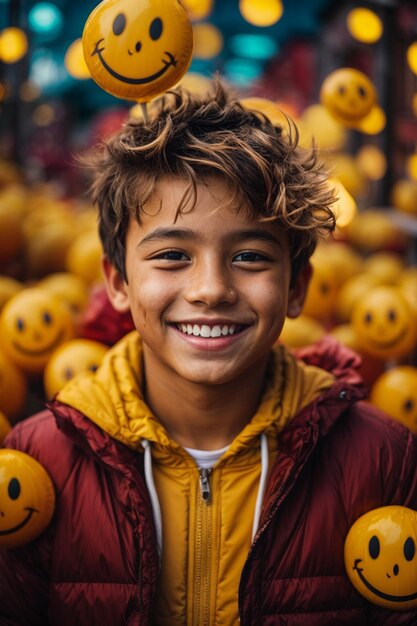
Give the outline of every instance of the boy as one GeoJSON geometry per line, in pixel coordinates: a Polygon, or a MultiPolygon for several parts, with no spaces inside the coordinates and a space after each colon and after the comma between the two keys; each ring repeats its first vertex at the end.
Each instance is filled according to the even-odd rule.
{"type": "Polygon", "coordinates": [[[415,441],[403,427],[386,420],[360,401],[362,393],[353,354],[327,341],[298,361],[277,342],[286,316],[297,317],[302,308],[311,272],[309,261],[319,235],[332,230],[335,221],[330,208],[333,198],[312,152],[303,152],[266,119],[240,106],[218,84],[214,96],[201,98],[177,92],[161,103],[148,123],[129,123],[94,159],[93,196],[99,207],[99,229],[105,252],[104,268],[109,299],[119,313],[131,312],[136,329],[112,348],[97,372],[73,379],[46,411],[16,427],[6,444],[35,456],[49,471],[58,493],[54,522],[40,538],[20,549],[0,553],[0,623],[29,626],[118,625],[210,626],[255,625],[323,626],[375,624],[417,624],[417,611],[396,613],[368,604],[349,583],[343,563],[343,544],[349,528],[361,514],[388,503],[417,507],[415,441]]]}

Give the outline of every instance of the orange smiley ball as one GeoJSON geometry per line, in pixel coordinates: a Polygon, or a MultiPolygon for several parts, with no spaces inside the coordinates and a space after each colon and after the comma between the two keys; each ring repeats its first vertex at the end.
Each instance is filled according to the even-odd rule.
{"type": "Polygon", "coordinates": [[[51,398],[64,387],[66,383],[70,380],[77,374],[83,372],[94,372],[100,364],[104,356],[108,350],[107,346],[98,342],[86,339],[74,339],[61,345],[57,349],[52,355],[45,369],[44,376],[44,384],[46,396],[51,398]]]}
{"type": "Polygon", "coordinates": [[[347,67],[336,70],[327,76],[322,85],[320,93],[320,98],[322,103],[333,117],[340,123],[347,127],[354,127],[367,116],[376,102],[376,91],[372,83],[366,75],[355,69],[347,67]]]}
{"type": "Polygon", "coordinates": [[[398,366],[398,367],[390,369],[383,373],[375,382],[372,388],[370,398],[371,403],[380,408],[393,418],[401,422],[411,430],[415,434],[417,434],[417,368],[410,366],[398,366]]]}
{"type": "Polygon", "coordinates": [[[53,484],[49,476],[40,463],[25,453],[9,449],[1,449],[0,454],[0,548],[16,548],[33,540],[47,527],[51,519],[55,505],[55,496],[53,484]]]}
{"type": "Polygon", "coordinates": [[[105,90],[118,97],[146,102],[175,86],[186,72],[190,63],[193,46],[193,36],[192,27],[186,12],[178,0],[104,0],[92,12],[87,20],[83,34],[83,46],[85,60],[93,79],[105,90]]]}
{"type": "Polygon", "coordinates": [[[398,288],[387,286],[380,286],[372,289],[355,304],[352,316],[352,323],[357,336],[361,351],[378,358],[389,359],[403,356],[411,352],[415,344],[416,336],[415,321],[410,307],[398,288]]]}
{"type": "Polygon", "coordinates": [[[371,603],[396,611],[406,610],[417,606],[417,558],[416,554],[417,534],[417,512],[402,506],[387,506],[370,511],[358,519],[352,526],[345,541],[344,554],[346,571],[351,582],[359,593],[371,603]]]}
{"type": "Polygon", "coordinates": [[[0,345],[6,355],[19,367],[27,373],[41,373],[54,350],[62,343],[70,338],[73,333],[73,325],[69,310],[53,295],[46,290],[39,288],[29,288],[23,290],[10,299],[3,309],[0,316],[0,345]]]}

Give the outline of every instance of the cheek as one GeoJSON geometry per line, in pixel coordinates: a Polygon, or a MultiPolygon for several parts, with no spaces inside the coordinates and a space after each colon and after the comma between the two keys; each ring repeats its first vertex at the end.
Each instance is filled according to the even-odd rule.
{"type": "Polygon", "coordinates": [[[167,277],[162,277],[155,281],[155,277],[149,278],[144,277],[140,280],[136,280],[134,288],[129,291],[129,297],[131,312],[135,323],[143,323],[149,318],[160,318],[164,313],[178,294],[180,290],[176,277],[167,273],[167,277]]]}

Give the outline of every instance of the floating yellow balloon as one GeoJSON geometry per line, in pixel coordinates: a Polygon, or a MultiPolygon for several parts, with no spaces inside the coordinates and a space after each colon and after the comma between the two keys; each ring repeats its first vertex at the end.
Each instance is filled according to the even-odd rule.
{"type": "Polygon", "coordinates": [[[417,154],[415,153],[408,157],[406,164],[407,173],[413,180],[417,180],[417,154]]]}
{"type": "Polygon", "coordinates": [[[261,117],[266,116],[274,126],[283,126],[284,128],[288,128],[288,120],[286,116],[280,108],[278,104],[273,101],[266,98],[256,97],[248,97],[240,100],[240,103],[245,107],[256,113],[261,113],[261,117]]]}
{"type": "Polygon", "coordinates": [[[369,114],[357,124],[357,129],[363,133],[373,135],[380,133],[384,129],[386,125],[386,115],[384,111],[376,104],[371,110],[369,114]]]}
{"type": "Polygon", "coordinates": [[[350,10],[347,16],[347,26],[350,33],[354,38],[363,43],[374,43],[379,40],[382,34],[383,30],[382,22],[378,15],[369,9],[361,7],[350,10]]]}
{"type": "Polygon", "coordinates": [[[24,32],[20,29],[16,27],[9,27],[0,32],[0,60],[4,63],[9,64],[17,62],[24,57],[28,49],[28,41],[24,32]]]}
{"type": "Polygon", "coordinates": [[[204,95],[208,94],[211,90],[211,83],[209,79],[205,76],[201,74],[194,72],[187,72],[182,79],[179,84],[182,87],[187,90],[191,93],[198,95],[204,95]]]}
{"type": "Polygon", "coordinates": [[[339,180],[335,178],[329,178],[328,182],[336,191],[337,200],[332,207],[335,214],[337,227],[343,228],[350,224],[357,212],[357,205],[354,199],[339,180]]]}
{"type": "Polygon", "coordinates": [[[409,66],[411,70],[414,74],[417,74],[417,41],[412,43],[409,47],[407,51],[407,61],[409,66]]]}
{"type": "Polygon", "coordinates": [[[323,82],[320,92],[320,100],[334,118],[346,127],[356,127],[370,112],[376,101],[376,90],[369,78],[362,72],[353,68],[345,67],[334,71],[329,74],[323,82]]]}
{"type": "Polygon", "coordinates": [[[55,496],[53,484],[48,474],[41,464],[33,458],[20,451],[8,449],[1,449],[0,457],[0,548],[16,548],[33,540],[48,526],[53,514],[55,505],[55,496]]]}
{"type": "Polygon", "coordinates": [[[417,512],[402,506],[387,506],[370,511],[359,518],[350,529],[345,542],[344,553],[345,567],[350,580],[358,592],[370,602],[395,611],[406,610],[417,606],[417,557],[416,553],[417,535],[417,512]]]}
{"type": "Polygon", "coordinates": [[[406,179],[399,179],[394,183],[391,193],[391,202],[395,209],[408,214],[417,215],[417,181],[406,179]]]}
{"type": "Polygon", "coordinates": [[[366,144],[361,147],[356,156],[357,165],[366,177],[371,180],[379,180],[384,177],[387,169],[387,160],[385,154],[378,146],[370,144],[366,144]]]}
{"type": "Polygon", "coordinates": [[[337,150],[343,147],[346,141],[346,131],[342,124],[335,120],[325,107],[320,104],[313,104],[305,109],[300,117],[301,125],[298,124],[300,132],[300,144],[304,147],[310,147],[313,140],[320,150],[337,150]]]}
{"type": "Polygon", "coordinates": [[[178,0],[104,0],[92,12],[87,20],[83,34],[84,57],[93,79],[106,91],[118,97],[143,102],[147,102],[177,84],[186,71],[190,63],[193,46],[193,38],[192,27],[186,12],[178,0]]]}
{"type": "Polygon", "coordinates": [[[223,37],[218,28],[211,24],[207,23],[200,23],[193,26],[194,35],[194,50],[193,54],[195,58],[206,59],[210,59],[216,57],[221,51],[223,47],[223,37]]]}
{"type": "Polygon", "coordinates": [[[84,58],[82,42],[81,37],[72,43],[68,48],[64,60],[65,66],[69,74],[74,78],[81,80],[87,79],[91,77],[91,75],[84,58]]]}
{"type": "Polygon", "coordinates": [[[239,7],[242,17],[248,22],[256,26],[265,27],[275,24],[281,17],[283,13],[283,6],[281,0],[240,0],[239,7]]]}
{"type": "Polygon", "coordinates": [[[213,0],[182,0],[182,3],[186,10],[191,20],[199,20],[206,19],[210,14],[213,8],[213,0]]]}
{"type": "Polygon", "coordinates": [[[417,434],[417,368],[411,366],[403,365],[385,371],[375,382],[372,388],[370,398],[370,402],[382,410],[394,419],[399,421],[405,425],[415,434],[417,434]]]}

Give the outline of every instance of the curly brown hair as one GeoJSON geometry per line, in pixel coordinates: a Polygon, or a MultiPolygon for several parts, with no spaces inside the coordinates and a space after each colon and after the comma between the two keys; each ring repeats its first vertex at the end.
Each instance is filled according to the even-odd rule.
{"type": "Polygon", "coordinates": [[[272,124],[265,115],[247,108],[219,81],[214,81],[212,94],[198,96],[181,89],[170,91],[152,106],[148,120],[131,120],[114,136],[96,148],[83,162],[94,173],[91,188],[93,202],[97,203],[99,211],[99,231],[105,254],[125,280],[125,237],[130,218],[139,221],[143,208],[163,176],[179,177],[188,183],[186,192],[177,208],[177,215],[193,207],[196,201],[197,183],[208,176],[217,175],[227,180],[235,205],[247,207],[253,219],[278,221],[288,232],[291,254],[293,280],[314,251],[318,238],[327,235],[335,229],[335,218],[330,207],[335,200],[334,193],[327,184],[325,176],[314,149],[306,150],[298,147],[298,132],[295,125],[289,119],[287,130],[272,124]]]}

